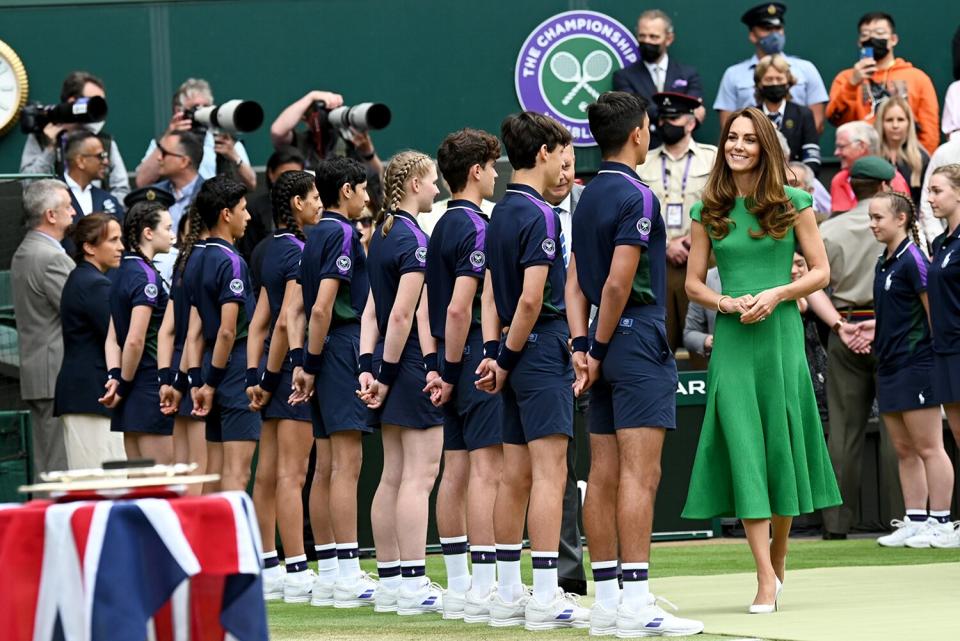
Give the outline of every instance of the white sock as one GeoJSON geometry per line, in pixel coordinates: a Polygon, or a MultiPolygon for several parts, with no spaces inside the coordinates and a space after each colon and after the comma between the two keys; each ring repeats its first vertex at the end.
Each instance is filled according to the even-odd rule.
{"type": "Polygon", "coordinates": [[[263,568],[262,574],[267,577],[271,577],[281,574],[284,570],[279,566],[278,554],[276,550],[262,553],[261,556],[263,568]]]}
{"type": "Polygon", "coordinates": [[[522,544],[495,544],[496,553],[497,591],[501,598],[507,602],[513,602],[520,598],[523,589],[521,580],[520,559],[522,544]]]}
{"type": "Polygon", "coordinates": [[[285,557],[285,566],[288,574],[293,574],[306,571],[307,567],[307,558],[305,554],[292,557],[285,557]]]}
{"type": "Polygon", "coordinates": [[[401,561],[401,574],[402,578],[401,585],[401,589],[405,592],[416,592],[422,587],[425,581],[425,560],[419,560],[401,561]]]}
{"type": "Polygon", "coordinates": [[[649,569],[649,563],[622,563],[623,581],[623,589],[622,602],[632,610],[636,610],[646,606],[649,593],[648,573],[649,569]]]}
{"type": "Polygon", "coordinates": [[[381,585],[390,590],[394,590],[400,588],[402,580],[401,575],[401,565],[399,560],[394,561],[382,562],[377,562],[378,579],[381,585]]]}
{"type": "Polygon", "coordinates": [[[927,509],[906,509],[906,521],[914,523],[921,523],[926,521],[928,517],[927,509]]]}
{"type": "Polygon", "coordinates": [[[551,603],[556,597],[558,586],[558,551],[531,551],[533,570],[533,596],[542,604],[551,603]]]}
{"type": "Polygon", "coordinates": [[[337,544],[336,547],[339,573],[340,577],[346,578],[355,577],[361,574],[359,559],[359,549],[357,541],[352,543],[337,544]]]}
{"type": "Polygon", "coordinates": [[[318,577],[324,583],[335,583],[339,576],[335,544],[331,544],[315,545],[315,551],[318,561],[318,577]]]}
{"type": "Polygon", "coordinates": [[[442,537],[440,539],[447,576],[448,588],[461,594],[470,589],[470,574],[468,564],[468,555],[469,547],[466,535],[446,538],[442,537]]]}
{"type": "Polygon", "coordinates": [[[950,509],[946,510],[930,510],[929,517],[936,519],[938,523],[943,524],[949,523],[950,509]]]}
{"type": "Polygon", "coordinates": [[[615,560],[610,561],[592,562],[591,567],[595,584],[596,598],[596,602],[600,603],[608,610],[615,610],[619,604],[621,593],[617,577],[618,572],[617,568],[618,562],[615,560]]]}
{"type": "Polygon", "coordinates": [[[493,546],[471,546],[471,555],[473,575],[471,585],[471,589],[476,595],[480,596],[488,594],[496,581],[496,548],[493,546]]]}

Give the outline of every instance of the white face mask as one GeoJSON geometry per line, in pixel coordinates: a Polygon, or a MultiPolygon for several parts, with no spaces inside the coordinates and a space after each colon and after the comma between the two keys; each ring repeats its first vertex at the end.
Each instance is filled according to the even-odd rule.
{"type": "Polygon", "coordinates": [[[97,121],[95,122],[83,123],[83,128],[95,134],[99,134],[102,130],[105,125],[105,121],[97,121]]]}

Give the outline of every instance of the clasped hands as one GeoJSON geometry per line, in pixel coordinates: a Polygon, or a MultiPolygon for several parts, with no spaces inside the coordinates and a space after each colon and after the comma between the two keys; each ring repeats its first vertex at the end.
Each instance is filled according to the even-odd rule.
{"type": "Polygon", "coordinates": [[[756,295],[747,294],[737,297],[723,297],[719,304],[719,311],[725,314],[740,313],[740,322],[744,324],[751,324],[763,321],[771,314],[779,303],[783,302],[784,298],[781,288],[772,288],[761,292],[756,295]]]}
{"type": "Polygon", "coordinates": [[[869,354],[872,349],[872,344],[875,334],[875,320],[869,320],[858,323],[846,323],[841,324],[838,333],[839,337],[846,347],[857,354],[869,354]]]}

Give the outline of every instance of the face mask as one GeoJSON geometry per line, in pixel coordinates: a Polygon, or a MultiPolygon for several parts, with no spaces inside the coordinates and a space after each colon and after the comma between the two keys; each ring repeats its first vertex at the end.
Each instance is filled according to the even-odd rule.
{"type": "Polygon", "coordinates": [[[759,87],[759,92],[762,98],[770,102],[780,102],[787,96],[789,89],[786,84],[782,84],[778,85],[767,85],[759,87]]]}
{"type": "Polygon", "coordinates": [[[667,122],[662,122],[659,128],[660,137],[663,142],[668,145],[672,145],[682,140],[686,133],[685,127],[671,124],[667,122]]]}
{"type": "Polygon", "coordinates": [[[778,31],[774,31],[759,40],[758,44],[765,54],[770,55],[781,53],[784,49],[785,43],[785,33],[778,31]]]}
{"type": "Polygon", "coordinates": [[[99,134],[105,125],[105,121],[96,121],[96,122],[83,123],[83,128],[95,134],[99,134]]]}
{"type": "Polygon", "coordinates": [[[648,63],[652,63],[658,60],[663,53],[660,45],[648,43],[639,43],[639,48],[642,59],[648,63]]]}
{"type": "Polygon", "coordinates": [[[888,43],[888,39],[871,38],[860,43],[860,47],[872,47],[874,60],[878,61],[886,57],[889,52],[888,43]]]}

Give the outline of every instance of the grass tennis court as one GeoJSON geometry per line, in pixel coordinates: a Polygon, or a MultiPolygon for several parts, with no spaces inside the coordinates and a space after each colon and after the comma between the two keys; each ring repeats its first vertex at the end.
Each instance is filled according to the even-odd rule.
{"type": "MultiPolygon", "coordinates": [[[[531,633],[518,628],[496,629],[483,625],[467,625],[457,621],[443,621],[438,614],[403,618],[393,614],[374,614],[371,608],[343,610],[271,602],[268,606],[268,619],[272,638],[278,641],[332,639],[348,641],[361,640],[390,641],[404,639],[515,639],[528,637],[532,640],[588,638],[586,629],[531,633]]],[[[960,550],[943,550],[881,549],[872,538],[844,541],[797,540],[792,542],[787,572],[800,569],[916,565],[939,563],[960,563],[960,550]]],[[[654,544],[651,561],[652,590],[658,594],[657,578],[747,573],[755,568],[744,540],[724,540],[705,544],[654,544]]],[[[440,585],[445,583],[443,561],[439,555],[427,558],[427,574],[440,585]]],[[[661,594],[681,607],[680,616],[695,616],[693,603],[685,603],[684,595],[668,589],[661,594]]],[[[699,641],[730,641],[744,637],[703,634],[696,637],[699,641]]],[[[533,582],[529,556],[525,553],[522,563],[523,580],[527,584],[533,582]]],[[[747,583],[744,591],[738,586],[736,597],[746,607],[753,595],[747,583]]],[[[364,560],[361,565],[365,571],[375,572],[374,560],[364,560]]],[[[960,594],[960,565],[957,565],[955,595],[960,594]]],[[[585,596],[584,604],[589,605],[593,598],[585,596]]]]}

